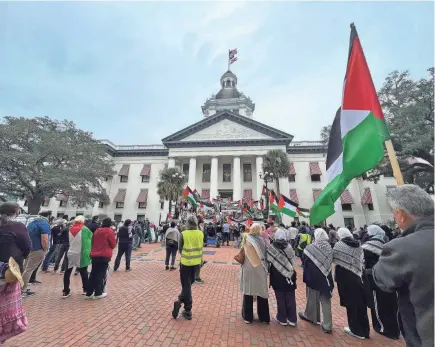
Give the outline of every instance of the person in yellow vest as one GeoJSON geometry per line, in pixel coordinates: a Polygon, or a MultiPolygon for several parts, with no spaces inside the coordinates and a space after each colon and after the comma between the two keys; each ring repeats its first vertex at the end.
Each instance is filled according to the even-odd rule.
{"type": "Polygon", "coordinates": [[[302,255],[305,248],[312,242],[312,238],[310,234],[309,233],[308,235],[307,228],[308,227],[302,226],[296,238],[296,248],[297,254],[302,260],[302,255]]]}
{"type": "Polygon", "coordinates": [[[192,284],[195,280],[195,273],[199,271],[199,268],[203,260],[203,253],[204,235],[202,231],[198,229],[198,223],[197,219],[193,214],[187,219],[186,228],[181,234],[179,249],[181,255],[180,274],[180,278],[182,290],[174,304],[172,315],[175,320],[178,317],[180,308],[184,303],[184,309],[181,316],[188,320],[192,320],[192,292],[191,288],[192,284]]]}

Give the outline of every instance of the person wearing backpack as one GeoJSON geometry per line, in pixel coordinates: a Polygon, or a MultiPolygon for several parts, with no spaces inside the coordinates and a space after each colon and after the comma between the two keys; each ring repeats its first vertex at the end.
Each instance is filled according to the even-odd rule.
{"type": "Polygon", "coordinates": [[[180,239],[180,233],[176,227],[176,223],[175,222],[171,222],[170,227],[166,230],[164,239],[165,241],[166,247],[166,251],[165,270],[175,270],[175,261],[179,243],[180,239]],[[169,269],[169,261],[172,256],[171,262],[171,266],[169,269]]]}

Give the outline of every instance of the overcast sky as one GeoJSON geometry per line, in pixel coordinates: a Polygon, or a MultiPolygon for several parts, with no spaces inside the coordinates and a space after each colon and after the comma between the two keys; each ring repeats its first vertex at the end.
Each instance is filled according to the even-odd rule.
{"type": "Polygon", "coordinates": [[[231,2],[57,3],[47,2],[9,3],[2,1],[0,5],[0,117],[7,115],[32,117],[41,116],[72,120],[80,127],[93,132],[96,137],[108,139],[117,144],[144,144],[159,143],[162,138],[202,119],[201,106],[208,97],[219,90],[219,77],[226,71],[228,48],[239,48],[239,61],[232,65],[232,70],[238,77],[238,87],[256,103],[254,119],[293,134],[295,141],[318,139],[320,128],[331,123],[341,100],[342,86],[348,51],[350,23],[355,21],[375,84],[379,88],[387,74],[393,70],[409,69],[413,77],[422,78],[434,60],[434,6],[432,2],[387,3],[335,2],[326,3],[312,2],[231,2]]]}

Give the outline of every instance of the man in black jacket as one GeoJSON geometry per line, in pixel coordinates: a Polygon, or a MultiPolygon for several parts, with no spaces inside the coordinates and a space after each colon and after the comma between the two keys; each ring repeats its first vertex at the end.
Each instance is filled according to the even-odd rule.
{"type": "Polygon", "coordinates": [[[100,226],[99,222],[98,221],[99,216],[93,216],[92,219],[92,221],[86,225],[91,232],[94,233],[100,226]]]}
{"type": "Polygon", "coordinates": [[[414,185],[403,185],[388,191],[387,200],[391,208],[396,222],[403,232],[401,236],[385,244],[378,262],[372,269],[373,280],[380,289],[386,292],[398,292],[398,303],[400,316],[401,330],[408,347],[434,347],[434,201],[424,190],[414,185]]]}

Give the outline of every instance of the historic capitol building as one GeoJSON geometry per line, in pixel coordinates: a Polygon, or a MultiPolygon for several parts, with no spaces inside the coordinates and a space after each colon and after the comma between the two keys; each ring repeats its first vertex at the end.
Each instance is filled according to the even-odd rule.
{"type": "MultiPolygon", "coordinates": [[[[280,179],[280,191],[302,207],[310,208],[327,181],[325,165],[325,150],[320,141],[293,141],[293,136],[254,119],[255,105],[252,100],[237,89],[238,83],[237,76],[228,70],[220,79],[221,89],[204,103],[202,107],[203,119],[162,139],[162,144],[118,146],[106,140],[108,151],[115,161],[116,175],[104,182],[112,203],[105,205],[98,203],[90,210],[79,210],[70,204],[66,197],[46,201],[43,208],[52,210],[54,216],[84,214],[95,215],[104,213],[117,220],[149,218],[154,223],[164,219],[168,210],[168,202],[163,202],[157,192],[158,172],[166,166],[179,168],[188,178],[188,185],[206,198],[220,196],[238,200],[244,198],[258,200],[261,194],[263,180],[259,177],[262,170],[263,157],[270,149],[279,149],[287,153],[290,163],[290,177],[280,179]]],[[[395,179],[382,176],[377,184],[359,179],[355,179],[337,202],[335,214],[326,221],[338,225],[354,225],[358,227],[372,222],[392,220],[392,216],[387,204],[385,195],[388,188],[395,185],[395,179]]],[[[284,223],[289,224],[292,218],[284,216],[284,223]]],[[[269,183],[269,188],[273,188],[273,184],[269,183]]]]}

